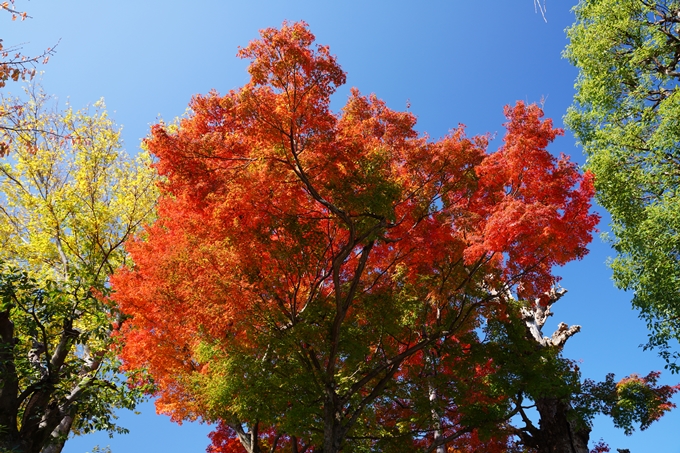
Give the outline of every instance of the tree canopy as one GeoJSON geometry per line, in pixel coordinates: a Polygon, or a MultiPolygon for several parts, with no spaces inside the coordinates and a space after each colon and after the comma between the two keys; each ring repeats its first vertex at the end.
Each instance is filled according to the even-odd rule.
{"type": "Polygon", "coordinates": [[[579,68],[574,104],[565,118],[587,154],[587,168],[594,173],[598,202],[611,213],[612,243],[618,254],[611,264],[616,284],[621,288],[633,291],[633,304],[647,322],[650,330],[648,347],[657,347],[673,371],[678,371],[678,351],[672,347],[680,336],[680,195],[678,191],[680,163],[680,93],[678,89],[680,53],[680,2],[673,0],[582,0],[575,9],[576,22],[568,31],[570,42],[565,55],[579,68]]]}
{"type": "Polygon", "coordinates": [[[0,120],[10,152],[0,164],[0,451],[59,453],[70,432],[79,433],[102,429],[117,432],[113,410],[121,407],[132,408],[145,389],[125,386],[111,342],[112,325],[119,321],[119,312],[101,297],[109,291],[108,274],[126,261],[123,242],[151,218],[156,197],[155,175],[146,152],[130,159],[121,149],[118,129],[105,112],[103,102],[96,103],[91,110],[57,110],[46,95],[35,87],[28,91],[28,100],[2,99],[0,120]]]}
{"type": "MultiPolygon", "coordinates": [[[[175,125],[156,124],[145,144],[157,158],[162,181],[156,221],[127,246],[135,263],[112,276],[113,299],[130,318],[122,325],[123,357],[129,369],[148,368],[158,387],[157,409],[177,420],[199,418],[223,423],[217,439],[228,452],[238,444],[250,453],[278,449],[336,452],[350,444],[352,451],[412,451],[416,446],[428,451],[477,445],[489,452],[509,447],[507,423],[513,409],[506,395],[491,377],[496,369],[478,333],[518,314],[516,303],[530,310],[551,304],[549,295],[558,279],[552,268],[583,256],[599,217],[589,212],[593,181],[564,156],[557,159],[545,149],[560,133],[535,105],[507,106],[506,134],[498,151],[488,152],[488,136],[467,137],[462,126],[435,142],[417,133],[413,114],[391,110],[374,95],[366,96],[354,88],[340,114],[330,111],[330,97],[346,77],[327,47],[318,45],[304,22],[261,31],[261,37],[238,52],[250,61],[250,83],[223,96],[214,92],[193,98],[188,116],[175,125]],[[506,435],[490,437],[485,425],[506,435]]],[[[559,346],[545,348],[536,363],[552,363],[560,369],[559,346]]]]}

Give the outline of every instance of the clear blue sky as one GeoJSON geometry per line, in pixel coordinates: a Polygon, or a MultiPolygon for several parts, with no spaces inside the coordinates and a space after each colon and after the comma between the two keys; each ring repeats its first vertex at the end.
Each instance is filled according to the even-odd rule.
{"type": "MultiPolygon", "coordinates": [[[[0,35],[6,45],[25,43],[24,53],[35,54],[59,41],[56,54],[40,69],[45,90],[77,108],[104,97],[111,116],[122,126],[127,150],[133,154],[151,125],[161,118],[171,120],[184,112],[191,95],[215,89],[223,93],[247,82],[246,63],[234,57],[238,47],[257,37],[259,28],[280,26],[283,20],[308,22],[319,43],[328,44],[348,75],[347,84],[336,95],[334,109],[339,109],[353,86],[384,99],[392,109],[405,109],[408,101],[419,120],[418,129],[437,139],[459,123],[468,125],[468,134],[499,133],[491,148],[498,147],[503,133],[503,105],[517,101],[545,102],[545,112],[558,126],[571,100],[576,72],[560,55],[566,43],[564,30],[574,20],[570,10],[577,0],[548,1],[547,24],[534,10],[533,0],[355,1],[198,0],[191,2],[149,0],[129,1],[17,0],[16,7],[27,11],[34,18],[21,22],[10,22],[8,17],[0,17],[0,35]]],[[[582,331],[566,343],[565,356],[579,361],[584,377],[602,380],[609,371],[621,378],[631,373],[643,374],[663,368],[663,361],[638,347],[646,341],[646,327],[629,305],[631,295],[614,289],[605,261],[613,252],[597,237],[587,258],[559,270],[568,293],[554,308],[555,316],[544,332],[549,335],[559,321],[582,325],[582,331]]],[[[126,436],[88,435],[68,441],[64,453],[88,453],[94,445],[111,446],[113,453],[169,452],[204,452],[210,427],[197,424],[174,425],[164,416],[156,416],[152,404],[141,405],[141,415],[121,414],[121,424],[132,431],[126,436]]],[[[591,440],[605,439],[614,450],[627,447],[633,452],[680,453],[680,409],[645,431],[626,438],[607,418],[596,418],[591,440]]],[[[550,151],[567,153],[580,164],[584,160],[569,132],[553,144],[550,151]]],[[[663,383],[680,383],[680,376],[663,373],[663,383]]],[[[10,84],[4,91],[20,92],[19,84],[10,84]]],[[[607,231],[606,214],[599,229],[607,231]]]]}

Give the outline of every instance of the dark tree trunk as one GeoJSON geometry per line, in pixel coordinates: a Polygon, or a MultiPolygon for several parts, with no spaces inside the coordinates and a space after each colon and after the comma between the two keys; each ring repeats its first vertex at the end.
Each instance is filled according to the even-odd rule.
{"type": "Polygon", "coordinates": [[[343,417],[340,411],[339,399],[335,392],[332,388],[326,388],[326,400],[324,404],[324,436],[323,453],[336,453],[341,452],[342,444],[346,434],[346,428],[342,423],[343,417]]]}
{"type": "Polygon", "coordinates": [[[576,419],[572,409],[569,404],[556,399],[546,398],[536,400],[536,408],[540,415],[540,428],[533,438],[534,447],[540,453],[589,453],[588,445],[590,430],[588,426],[576,419]]]}
{"type": "Polygon", "coordinates": [[[0,452],[4,449],[9,450],[17,446],[18,438],[18,433],[16,419],[17,412],[18,380],[14,363],[14,325],[10,319],[8,310],[0,313],[0,452]]]}
{"type": "Polygon", "coordinates": [[[229,424],[229,427],[235,431],[241,444],[248,453],[262,453],[259,443],[259,428],[258,423],[254,423],[250,428],[248,432],[245,431],[242,423],[235,420],[234,422],[229,424]]]}

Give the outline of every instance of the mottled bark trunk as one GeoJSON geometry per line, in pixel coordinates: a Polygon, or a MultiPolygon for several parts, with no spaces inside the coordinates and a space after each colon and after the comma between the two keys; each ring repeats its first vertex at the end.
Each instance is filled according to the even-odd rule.
{"type": "Polygon", "coordinates": [[[26,446],[26,453],[39,453],[52,430],[58,423],[56,403],[51,402],[51,396],[54,390],[54,384],[48,380],[41,385],[41,390],[35,391],[30,398],[27,404],[21,424],[20,435],[26,446]]]}
{"type": "Polygon", "coordinates": [[[55,389],[60,385],[62,368],[67,357],[79,335],[79,331],[73,329],[73,319],[65,319],[63,323],[63,329],[58,343],[49,359],[46,378],[39,388],[32,394],[25,411],[20,432],[21,437],[27,440],[28,448],[26,453],[40,453],[52,440],[52,434],[59,426],[67,415],[70,415],[70,402],[59,402],[54,397],[55,389]]]}
{"type": "Polygon", "coordinates": [[[533,443],[538,453],[589,453],[588,445],[590,428],[579,420],[573,417],[575,415],[569,404],[555,399],[545,398],[536,401],[536,408],[540,415],[540,428],[537,434],[533,436],[533,443]]]}

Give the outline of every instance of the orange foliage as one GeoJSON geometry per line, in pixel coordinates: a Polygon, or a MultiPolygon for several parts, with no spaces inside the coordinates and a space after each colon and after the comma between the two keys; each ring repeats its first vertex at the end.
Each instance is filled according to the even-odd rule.
{"type": "MultiPolygon", "coordinates": [[[[232,380],[198,352],[207,343],[225,358],[253,358],[275,370],[283,364],[300,369],[326,391],[318,394],[321,414],[342,410],[344,427],[356,423],[357,415],[378,406],[377,398],[409,367],[423,366],[417,355],[437,342],[472,332],[485,305],[498,302],[494,289],[511,288],[524,298],[536,298],[556,282],[552,267],[583,256],[598,218],[588,212],[593,191],[591,175],[582,176],[566,156],[556,160],[545,148],[559,133],[537,106],[520,103],[506,109],[507,133],[500,151],[488,153],[486,137],[467,138],[461,126],[437,142],[418,135],[412,113],[393,111],[374,95],[363,96],[354,88],[341,114],[330,111],[330,96],[346,77],[327,47],[313,45],[314,37],[303,22],[262,31],[262,38],[239,50],[239,56],[251,59],[249,84],[222,97],[214,92],[191,99],[191,114],[175,128],[156,124],[145,143],[158,159],[157,168],[164,177],[156,222],[127,247],[135,266],[119,270],[112,279],[117,304],[131,317],[120,329],[127,343],[122,353],[127,367],[148,367],[159,389],[158,410],[176,418],[216,417],[207,390],[195,386],[196,375],[232,380]],[[345,395],[337,387],[341,375],[353,379],[345,395]]],[[[292,375],[282,386],[292,392],[290,406],[298,394],[314,391],[309,383],[298,388],[292,375]]],[[[324,442],[334,432],[324,420],[324,442]]],[[[243,376],[243,394],[248,393],[247,377],[243,376]]]]}

